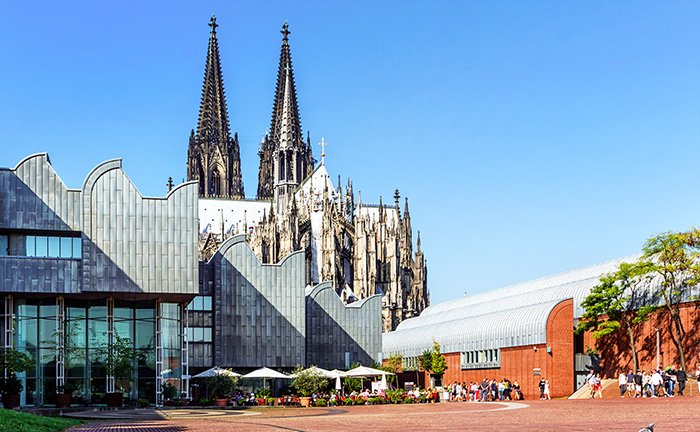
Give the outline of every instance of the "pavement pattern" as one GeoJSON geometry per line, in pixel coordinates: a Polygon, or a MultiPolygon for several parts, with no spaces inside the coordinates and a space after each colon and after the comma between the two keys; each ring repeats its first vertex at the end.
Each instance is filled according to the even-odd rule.
{"type": "Polygon", "coordinates": [[[346,431],[360,432],[369,431],[406,432],[411,431],[498,430],[511,430],[519,432],[553,431],[591,432],[614,431],[636,432],[649,423],[656,423],[655,432],[680,432],[700,430],[700,397],[682,398],[630,399],[526,401],[515,403],[471,403],[459,402],[434,404],[363,406],[328,408],[267,408],[238,411],[206,410],[169,410],[161,412],[167,419],[160,421],[139,421],[128,423],[97,423],[71,428],[69,432],[227,432],[232,431],[281,432],[346,431]]]}

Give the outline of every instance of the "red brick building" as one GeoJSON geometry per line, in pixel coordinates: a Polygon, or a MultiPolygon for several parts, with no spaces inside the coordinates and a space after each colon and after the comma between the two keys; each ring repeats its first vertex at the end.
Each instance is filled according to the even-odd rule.
{"type": "MultiPolygon", "coordinates": [[[[578,317],[582,316],[581,302],[598,282],[601,275],[613,272],[621,262],[635,260],[635,256],[533,280],[428,307],[420,316],[402,322],[395,331],[383,334],[383,358],[396,354],[402,354],[404,371],[399,377],[399,383],[413,382],[422,387],[430,386],[429,376],[424,372],[418,372],[418,356],[433,345],[433,340],[439,343],[448,367],[441,380],[443,386],[455,382],[480,382],[483,378],[500,380],[504,378],[519,382],[526,399],[538,398],[538,383],[543,376],[549,381],[552,397],[564,397],[570,395],[583,383],[592,359],[585,353],[591,348],[598,352],[603,375],[612,378],[622,369],[627,370],[631,365],[628,344],[622,336],[608,337],[596,340],[589,334],[575,336],[573,332],[578,317]]],[[[657,327],[659,330],[659,361],[661,365],[678,364],[678,354],[669,337],[667,321],[660,314],[638,328],[636,337],[641,368],[648,369],[657,365],[657,327]]],[[[694,369],[699,360],[700,332],[694,332],[700,323],[700,310],[696,304],[690,304],[683,308],[683,318],[689,338],[685,346],[687,367],[694,369]]]]}

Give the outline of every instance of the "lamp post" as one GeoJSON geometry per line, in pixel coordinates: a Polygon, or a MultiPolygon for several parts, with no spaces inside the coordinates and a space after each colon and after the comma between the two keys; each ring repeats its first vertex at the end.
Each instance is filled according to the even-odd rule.
{"type": "Polygon", "coordinates": [[[658,370],[661,366],[660,355],[660,330],[659,328],[655,328],[656,334],[656,359],[657,368],[658,370]]]}

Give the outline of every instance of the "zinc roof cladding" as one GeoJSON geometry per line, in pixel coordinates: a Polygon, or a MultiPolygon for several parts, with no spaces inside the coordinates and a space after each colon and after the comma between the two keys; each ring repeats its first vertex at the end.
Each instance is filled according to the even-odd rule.
{"type": "MultiPolygon", "coordinates": [[[[421,325],[418,321],[434,319],[444,319],[447,312],[485,303],[497,302],[498,307],[503,308],[502,302],[519,301],[519,295],[528,294],[532,296],[539,295],[560,296],[561,299],[574,297],[569,293],[577,287],[590,285],[589,289],[597,284],[601,275],[614,272],[622,262],[632,262],[638,259],[641,255],[634,255],[617,259],[594,265],[504,287],[462,298],[453,300],[430,306],[423,311],[420,316],[402,322],[397,329],[404,327],[409,328],[415,325],[421,325]],[[428,318],[434,316],[438,318],[428,318]]],[[[575,310],[575,316],[580,316],[575,310]]],[[[541,300],[539,297],[532,300],[541,300]]]]}
{"type": "Polygon", "coordinates": [[[434,340],[440,344],[442,352],[463,352],[533,344],[541,344],[546,342],[546,322],[551,310],[562,300],[554,300],[513,309],[490,311],[472,307],[473,315],[426,325],[405,330],[398,330],[384,334],[382,351],[387,355],[398,352],[407,357],[418,356],[427,349],[431,348],[434,340]]]}
{"type": "Polygon", "coordinates": [[[574,298],[574,317],[580,317],[583,312],[580,304],[591,289],[598,284],[601,276],[615,271],[621,262],[634,262],[640,255],[634,255],[513,285],[431,306],[425,309],[420,316],[403,321],[396,330],[383,335],[383,354],[388,355],[399,351],[405,356],[420,355],[424,350],[431,348],[433,339],[439,342],[443,352],[461,352],[542,343],[546,343],[546,322],[550,312],[558,303],[566,299],[574,298]]]}

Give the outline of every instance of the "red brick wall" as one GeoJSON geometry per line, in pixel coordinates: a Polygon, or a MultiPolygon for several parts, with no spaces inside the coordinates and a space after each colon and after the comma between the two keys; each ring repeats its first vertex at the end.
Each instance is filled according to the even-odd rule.
{"type": "Polygon", "coordinates": [[[443,385],[447,386],[455,381],[463,382],[476,381],[480,382],[484,378],[500,380],[504,378],[519,382],[524,394],[527,399],[538,398],[539,394],[538,386],[540,378],[544,377],[549,380],[552,397],[569,396],[574,390],[573,339],[573,300],[565,300],[557,305],[548,317],[546,334],[547,344],[515,347],[501,349],[501,368],[494,369],[460,370],[460,353],[445,353],[448,368],[443,378],[443,385]],[[537,376],[532,373],[534,368],[541,368],[541,375],[537,376]],[[551,354],[546,352],[548,344],[552,349],[551,354]]]}
{"type": "MultiPolygon", "coordinates": [[[[656,328],[660,328],[661,348],[661,365],[665,367],[674,364],[680,368],[678,352],[669,335],[669,322],[664,313],[658,313],[645,323],[638,326],[635,333],[636,343],[641,370],[649,370],[656,367],[656,328]]],[[[584,347],[593,347],[599,352],[604,376],[610,378],[616,377],[620,369],[627,370],[633,366],[626,336],[621,334],[613,335],[599,339],[592,338],[591,334],[584,334],[584,347]]],[[[681,315],[687,335],[684,347],[687,367],[690,373],[694,373],[696,365],[700,362],[700,332],[696,330],[700,327],[700,304],[685,304],[681,309],[681,315]]]]}
{"type": "MultiPolygon", "coordinates": [[[[494,369],[460,370],[460,353],[444,353],[448,368],[443,378],[443,385],[447,386],[455,381],[463,382],[480,381],[485,378],[518,380],[527,399],[537,398],[539,394],[538,384],[541,377],[548,378],[553,397],[569,396],[574,390],[574,365],[573,300],[567,300],[558,304],[548,316],[546,331],[546,344],[515,347],[501,349],[501,368],[494,369]],[[541,375],[536,377],[533,373],[533,368],[541,368],[541,375]],[[551,347],[551,354],[547,354],[547,346],[551,347]]],[[[636,329],[637,345],[641,368],[647,370],[656,366],[656,328],[660,328],[661,344],[661,365],[666,366],[674,364],[679,366],[678,353],[668,333],[668,320],[662,312],[636,329]]],[[[625,337],[620,334],[595,340],[588,332],[584,337],[584,347],[593,347],[600,352],[604,378],[615,378],[621,369],[626,370],[631,367],[631,358],[625,337]]],[[[691,376],[700,360],[700,302],[683,306],[681,313],[687,334],[685,347],[686,365],[691,376]]],[[[400,377],[400,381],[416,381],[416,372],[406,372],[400,377]]],[[[427,376],[420,372],[421,377],[427,376]]]]}

